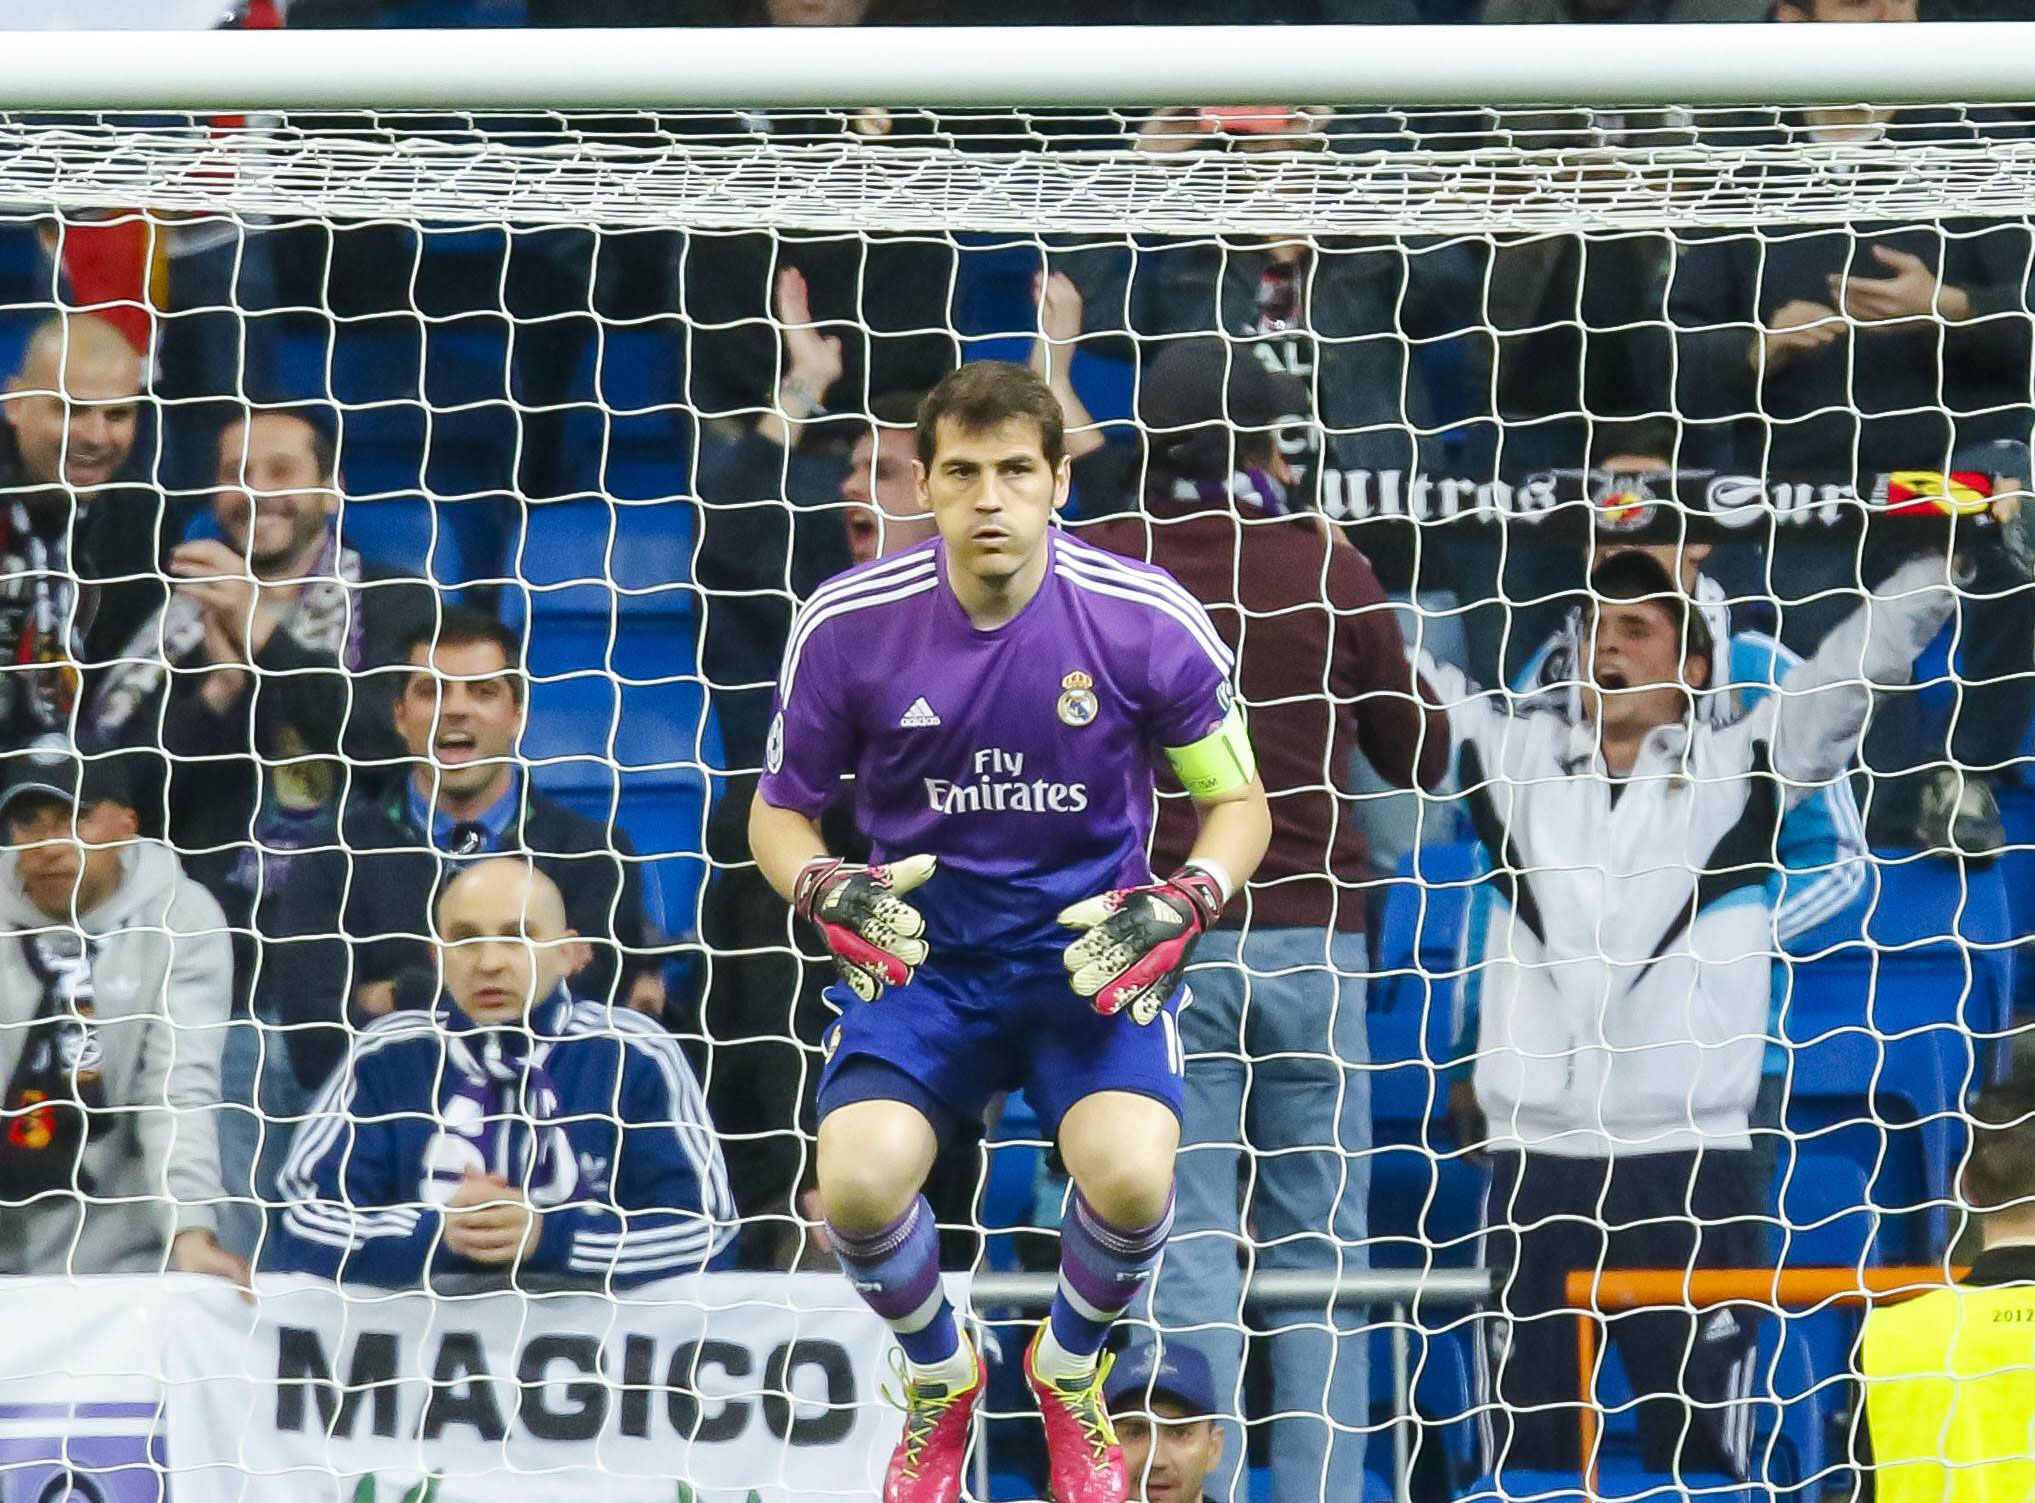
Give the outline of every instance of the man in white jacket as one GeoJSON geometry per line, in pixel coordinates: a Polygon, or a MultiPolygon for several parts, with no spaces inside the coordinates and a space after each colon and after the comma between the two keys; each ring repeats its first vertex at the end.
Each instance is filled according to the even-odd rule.
{"type": "MultiPolygon", "coordinates": [[[[1484,1262],[1499,1271],[1500,1309],[1487,1326],[1487,1441],[1495,1467],[1562,1468],[1577,1465],[1579,1375],[1563,1284],[1572,1270],[1757,1266],[1764,1260],[1765,1199],[1752,1171],[1749,1118],[1759,1084],[1768,1010],[1776,833],[1784,812],[1844,775],[1858,748],[1874,686],[1902,682],[1955,603],[1942,553],[1905,561],[1820,648],[1740,717],[1721,722],[1693,713],[1714,663],[1704,618],[1656,558],[1627,552],[1592,572],[1580,717],[1479,691],[1456,670],[1422,664],[1448,709],[1473,823],[1491,858],[1499,902],[1478,957],[1483,996],[1473,1083],[1494,1159],[1484,1262]]],[[[1634,1387],[1646,1466],[1745,1473],[1753,1415],[1745,1399],[1754,1330],[1740,1314],[1637,1312],[1608,1322],[1634,1387]]]]}
{"type": "Polygon", "coordinates": [[[60,751],[9,754],[0,786],[0,829],[11,847],[0,853],[0,1082],[4,1082],[4,1126],[0,1126],[0,1273],[53,1275],[153,1272],[165,1267],[247,1280],[246,1264],[219,1249],[214,1231],[222,1194],[217,1147],[220,1059],[231,993],[231,942],[219,907],[161,842],[139,839],[131,784],[118,757],[83,762],[60,751]]]}

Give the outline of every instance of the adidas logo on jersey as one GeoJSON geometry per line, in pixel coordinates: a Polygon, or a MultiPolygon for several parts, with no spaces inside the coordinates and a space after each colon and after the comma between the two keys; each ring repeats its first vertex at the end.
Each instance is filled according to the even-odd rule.
{"type": "Polygon", "coordinates": [[[898,723],[900,728],[924,728],[937,727],[942,724],[940,717],[930,706],[924,697],[920,696],[913,701],[898,723]]]}

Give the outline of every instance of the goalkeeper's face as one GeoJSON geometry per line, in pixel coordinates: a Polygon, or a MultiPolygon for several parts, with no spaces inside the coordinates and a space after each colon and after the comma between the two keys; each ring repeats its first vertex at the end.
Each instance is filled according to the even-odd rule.
{"type": "Polygon", "coordinates": [[[920,492],[945,544],[951,567],[986,585],[1001,587],[1039,564],[1051,518],[1067,497],[1071,473],[1066,459],[1056,468],[1047,462],[1038,425],[1027,418],[1012,418],[992,428],[964,431],[951,418],[940,421],[931,467],[916,466],[920,492]]]}

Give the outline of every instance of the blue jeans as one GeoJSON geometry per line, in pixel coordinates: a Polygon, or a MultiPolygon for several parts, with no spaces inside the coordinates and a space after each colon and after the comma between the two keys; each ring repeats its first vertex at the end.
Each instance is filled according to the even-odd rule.
{"type": "MultiPolygon", "coordinates": [[[[1364,976],[1369,964],[1363,935],[1289,928],[1214,932],[1203,938],[1188,980],[1193,1002],[1179,1016],[1187,1067],[1176,1228],[1153,1283],[1151,1314],[1164,1333],[1200,1348],[1212,1366],[1219,1403],[1236,1405],[1244,1346],[1242,1249],[1256,1268],[1346,1273],[1367,1270],[1366,1228],[1371,1136],[1364,976]]],[[[1272,1496],[1275,1503],[1362,1499],[1369,1400],[1364,1308],[1325,1305],[1265,1310],[1273,1383],[1272,1496]]],[[[1244,1447],[1233,1431],[1207,1495],[1218,1500],[1248,1496],[1237,1480],[1244,1447]]]]}
{"type": "Polygon", "coordinates": [[[234,1018],[223,1047],[221,1067],[223,1109],[219,1116],[218,1141],[222,1177],[228,1199],[218,1215],[220,1244],[228,1250],[253,1260],[261,1246],[267,1209],[277,1203],[276,1178],[311,1096],[298,1082],[289,1061],[282,1031],[242,1016],[234,1018]]]}

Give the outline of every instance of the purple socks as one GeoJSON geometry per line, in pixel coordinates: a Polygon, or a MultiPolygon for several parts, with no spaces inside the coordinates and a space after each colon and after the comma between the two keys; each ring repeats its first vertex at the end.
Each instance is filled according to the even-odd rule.
{"type": "Polygon", "coordinates": [[[1114,1227],[1100,1217],[1076,1191],[1062,1225],[1059,1286],[1049,1314],[1053,1339],[1068,1354],[1093,1357],[1101,1348],[1109,1330],[1137,1296],[1149,1278],[1172,1227],[1174,1211],[1171,1199],[1161,1217],[1149,1227],[1131,1230],[1114,1227]]]}
{"type": "Polygon", "coordinates": [[[953,1309],[945,1297],[940,1280],[938,1234],[931,1206],[921,1195],[893,1225],[869,1237],[855,1237],[829,1225],[828,1232],[844,1272],[869,1307],[890,1326],[908,1362],[929,1368],[953,1358],[960,1346],[960,1334],[953,1309]]]}

